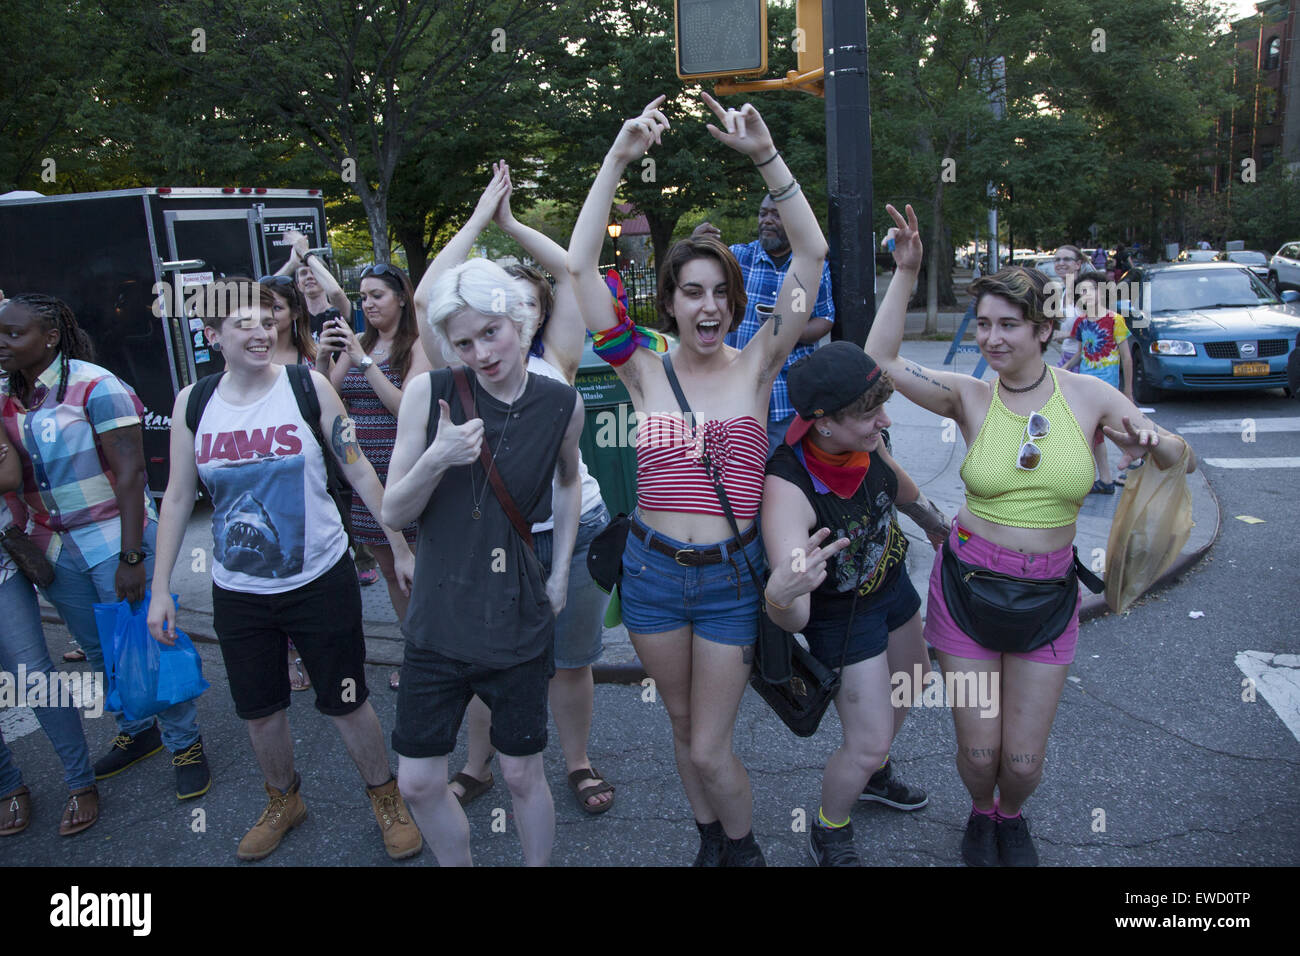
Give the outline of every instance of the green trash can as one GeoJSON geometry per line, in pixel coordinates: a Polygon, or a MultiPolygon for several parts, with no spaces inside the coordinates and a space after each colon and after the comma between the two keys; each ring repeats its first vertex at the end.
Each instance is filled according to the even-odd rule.
{"type": "Polygon", "coordinates": [[[599,483],[604,501],[612,517],[620,512],[631,514],[636,504],[636,456],[635,447],[636,421],[629,396],[612,367],[596,356],[588,339],[576,378],[575,386],[583,398],[585,409],[585,425],[580,441],[581,455],[589,470],[599,483]]]}

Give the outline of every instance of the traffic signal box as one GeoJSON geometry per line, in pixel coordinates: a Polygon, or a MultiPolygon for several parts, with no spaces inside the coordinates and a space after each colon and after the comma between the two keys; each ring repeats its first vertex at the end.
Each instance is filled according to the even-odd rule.
{"type": "Polygon", "coordinates": [[[766,0],[675,0],[675,23],[677,75],[684,80],[716,79],[715,92],[719,94],[780,89],[799,89],[823,96],[822,0],[796,0],[796,34],[791,40],[798,57],[798,70],[789,72],[784,78],[735,82],[733,78],[762,76],[767,70],[767,31],[766,0]]]}

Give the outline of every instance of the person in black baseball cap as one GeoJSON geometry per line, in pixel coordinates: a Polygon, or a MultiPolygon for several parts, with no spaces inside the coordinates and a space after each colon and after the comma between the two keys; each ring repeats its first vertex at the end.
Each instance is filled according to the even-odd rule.
{"type": "Polygon", "coordinates": [[[913,695],[904,693],[900,706],[891,706],[891,673],[919,674],[928,670],[920,617],[921,602],[905,568],[908,543],[893,513],[895,504],[919,524],[936,547],[946,533],[945,520],[888,452],[886,429],[891,423],[883,406],[894,390],[893,381],[861,347],[842,341],[829,344],[793,365],[788,373],[789,396],[797,414],[767,465],[760,525],[772,573],[765,588],[766,613],[784,630],[803,633],[813,654],[829,668],[843,667],[836,702],[844,732],[843,742],[826,764],[818,819],[810,831],[810,852],[821,866],[860,866],[849,815],[856,800],[876,801],[900,810],[919,810],[929,802],[925,792],[894,777],[888,751],[913,695]]]}

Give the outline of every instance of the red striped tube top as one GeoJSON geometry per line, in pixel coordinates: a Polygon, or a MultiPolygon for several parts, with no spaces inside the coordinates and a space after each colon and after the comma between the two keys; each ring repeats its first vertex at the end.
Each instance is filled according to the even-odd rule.
{"type": "Polygon", "coordinates": [[[637,503],[642,509],[696,513],[725,516],[713,481],[700,460],[706,448],[714,466],[721,469],[722,484],[738,522],[756,517],[761,500],[768,447],[767,431],[753,416],[746,416],[707,422],[693,428],[678,414],[651,414],[641,421],[637,434],[637,503]]]}

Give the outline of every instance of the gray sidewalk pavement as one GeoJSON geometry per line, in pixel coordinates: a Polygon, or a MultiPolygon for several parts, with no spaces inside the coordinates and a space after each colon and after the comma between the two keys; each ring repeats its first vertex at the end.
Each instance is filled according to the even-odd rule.
{"type": "MultiPolygon", "coordinates": [[[[946,426],[943,419],[896,395],[886,406],[893,423],[890,432],[896,460],[911,475],[926,495],[951,518],[965,501],[959,472],[966,449],[959,430],[946,426]]],[[[180,601],[179,627],[197,641],[213,641],[210,564],[212,551],[211,510],[201,502],[190,521],[171,584],[180,601]]],[[[403,638],[383,581],[362,589],[368,663],[394,666],[402,660],[403,638]]],[[[1189,476],[1195,526],[1179,558],[1157,584],[1157,588],[1179,576],[1206,553],[1217,535],[1220,517],[1217,501],[1200,470],[1189,476]]],[[[1079,515],[1076,545],[1085,565],[1106,547],[1112,519],[1121,495],[1089,495],[1079,515]]],[[[623,626],[604,631],[604,653],[595,666],[596,681],[638,683],[645,675],[623,626]]],[[[935,550],[910,519],[901,516],[900,523],[910,542],[906,566],[924,606],[935,550]]],[[[925,367],[942,368],[949,342],[910,340],[904,343],[901,354],[925,367]]],[[[1103,596],[1084,591],[1081,619],[1085,620],[1108,613],[1103,596]]],[[[949,369],[970,374],[979,358],[975,354],[958,354],[949,369]]],[[[923,313],[910,313],[907,322],[908,335],[919,333],[924,321],[923,313]]],[[[961,315],[941,314],[940,329],[955,327],[961,315]]],[[[1049,346],[1048,360],[1054,364],[1059,354],[1049,346]]],[[[48,620],[58,620],[52,609],[46,606],[48,620]]],[[[1118,460],[1116,450],[1111,446],[1112,468],[1118,460]]]]}

